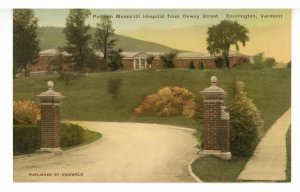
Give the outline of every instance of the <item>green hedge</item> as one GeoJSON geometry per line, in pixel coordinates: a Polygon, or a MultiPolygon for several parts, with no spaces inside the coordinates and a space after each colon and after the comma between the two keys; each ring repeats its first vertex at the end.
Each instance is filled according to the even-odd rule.
{"type": "Polygon", "coordinates": [[[81,143],[84,141],[85,131],[82,127],[76,124],[68,123],[62,123],[61,125],[60,142],[60,146],[63,147],[68,147],[80,144],[81,143]]]}
{"type": "MultiPolygon", "coordinates": [[[[14,125],[13,130],[13,154],[15,155],[22,154],[26,154],[35,152],[36,150],[40,148],[40,127],[37,125],[14,125]]],[[[60,129],[61,133],[60,134],[61,138],[60,139],[60,146],[64,148],[64,147],[68,147],[80,144],[84,141],[85,131],[82,127],[76,124],[69,123],[62,123],[60,129]]]]}
{"type": "Polygon", "coordinates": [[[14,155],[18,154],[31,153],[35,151],[40,148],[40,127],[36,125],[14,125],[13,130],[13,153],[14,155]]]}

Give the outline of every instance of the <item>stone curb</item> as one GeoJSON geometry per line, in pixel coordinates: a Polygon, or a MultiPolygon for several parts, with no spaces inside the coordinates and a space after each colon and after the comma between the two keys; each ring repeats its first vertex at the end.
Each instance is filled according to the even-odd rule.
{"type": "Polygon", "coordinates": [[[188,169],[189,173],[193,178],[196,182],[201,183],[203,183],[203,181],[193,173],[192,168],[192,166],[191,166],[194,161],[200,157],[195,157],[197,158],[193,158],[188,165],[188,169]]]}

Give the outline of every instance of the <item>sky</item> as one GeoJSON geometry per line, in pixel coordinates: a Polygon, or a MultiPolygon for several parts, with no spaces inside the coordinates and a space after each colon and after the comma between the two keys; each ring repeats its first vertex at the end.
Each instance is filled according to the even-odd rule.
{"type": "MultiPolygon", "coordinates": [[[[250,41],[246,43],[245,47],[240,46],[240,52],[251,55],[261,52],[265,52],[265,56],[273,57],[278,61],[289,62],[291,57],[291,11],[286,9],[193,9],[96,9],[91,9],[91,15],[86,21],[90,26],[95,27],[96,23],[100,22],[100,17],[104,15],[110,15],[117,34],[123,35],[139,39],[158,43],[182,50],[197,51],[206,52],[206,45],[207,31],[208,27],[216,24],[225,19],[235,20],[249,29],[249,33],[250,41]]],[[[39,19],[39,26],[51,26],[64,27],[69,10],[65,9],[36,9],[35,14],[39,19]]]]}

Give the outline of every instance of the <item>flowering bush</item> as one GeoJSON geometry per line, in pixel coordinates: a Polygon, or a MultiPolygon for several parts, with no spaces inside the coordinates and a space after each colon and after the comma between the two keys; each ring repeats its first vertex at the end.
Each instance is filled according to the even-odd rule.
{"type": "Polygon", "coordinates": [[[40,120],[41,116],[40,107],[36,104],[33,102],[29,100],[18,100],[13,102],[13,119],[14,125],[18,125],[23,124],[23,125],[30,124],[35,124],[40,120]]]}
{"type": "Polygon", "coordinates": [[[135,115],[143,115],[162,116],[185,115],[183,116],[193,117],[195,113],[196,108],[196,104],[194,95],[185,88],[177,87],[165,87],[160,89],[157,93],[147,96],[144,100],[141,105],[136,108],[134,112],[135,115]]]}

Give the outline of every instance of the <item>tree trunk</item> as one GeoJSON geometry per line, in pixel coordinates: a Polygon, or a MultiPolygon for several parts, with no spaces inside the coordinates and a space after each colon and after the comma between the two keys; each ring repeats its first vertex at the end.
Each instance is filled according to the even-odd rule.
{"type": "Polygon", "coordinates": [[[25,77],[30,77],[30,70],[28,66],[25,66],[24,69],[25,75],[24,73],[25,77]]]}
{"type": "Polygon", "coordinates": [[[223,66],[227,68],[231,67],[230,66],[229,61],[228,55],[229,56],[228,52],[223,52],[223,66]]]}

